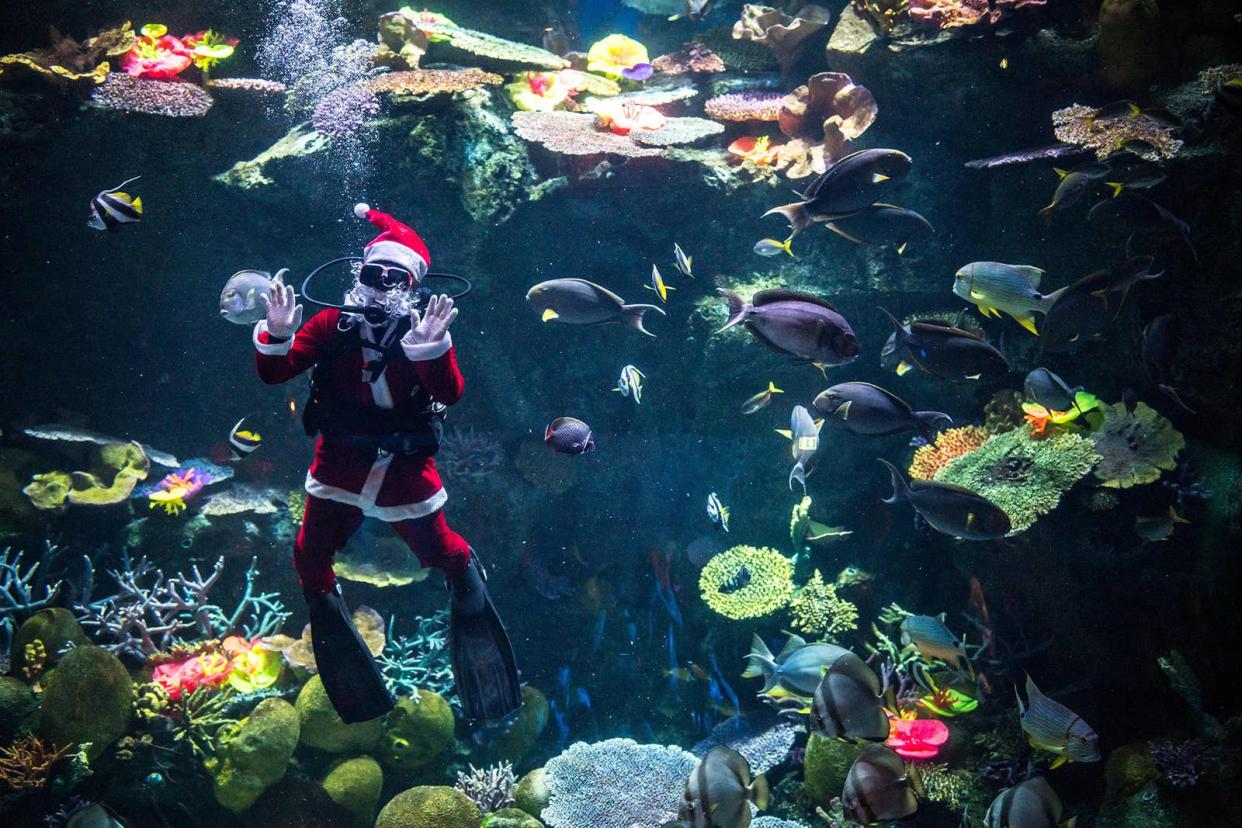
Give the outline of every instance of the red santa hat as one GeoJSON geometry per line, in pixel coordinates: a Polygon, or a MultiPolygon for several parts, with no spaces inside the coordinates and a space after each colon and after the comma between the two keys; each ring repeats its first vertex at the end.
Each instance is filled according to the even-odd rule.
{"type": "Polygon", "coordinates": [[[427,273],[430,263],[430,254],[425,244],[415,231],[390,215],[371,208],[366,203],[358,203],[353,210],[358,217],[367,219],[381,231],[379,235],[364,247],[363,263],[383,263],[403,267],[413,273],[416,282],[420,282],[427,273]]]}

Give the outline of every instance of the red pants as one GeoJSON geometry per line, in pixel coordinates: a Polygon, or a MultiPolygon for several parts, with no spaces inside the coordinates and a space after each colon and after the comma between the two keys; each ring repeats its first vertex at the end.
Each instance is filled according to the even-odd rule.
{"type": "MultiPolygon", "coordinates": [[[[343,547],[363,521],[363,514],[357,507],[308,495],[301,527],[294,545],[294,565],[304,591],[315,594],[326,594],[334,588],[335,576],[332,565],[335,553],[343,547]]],[[[466,540],[447,525],[441,509],[426,517],[401,521],[390,524],[418,558],[421,566],[439,568],[449,579],[463,575],[470,558],[470,548],[466,540]]]]}

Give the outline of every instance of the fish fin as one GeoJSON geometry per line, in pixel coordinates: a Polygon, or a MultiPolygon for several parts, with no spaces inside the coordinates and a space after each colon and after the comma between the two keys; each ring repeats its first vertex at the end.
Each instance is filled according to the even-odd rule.
{"type": "Polygon", "coordinates": [[[1049,766],[1049,770],[1053,770],[1070,761],[1068,755],[1062,754],[1057,756],[1049,766]]]}
{"type": "Polygon", "coordinates": [[[776,658],[777,663],[782,663],[799,650],[807,646],[807,642],[802,637],[791,633],[776,658]]]}
{"type": "Polygon", "coordinates": [[[1129,114],[1128,117],[1133,118],[1137,117],[1142,111],[1141,107],[1134,102],[1130,102],[1128,106],[1129,110],[1129,114]]]}
{"type": "Polygon", "coordinates": [[[904,254],[904,251],[909,243],[904,241],[901,245],[896,248],[896,252],[900,255],[904,254]]]}
{"type": "Polygon", "coordinates": [[[791,236],[781,243],[780,247],[792,258],[797,259],[797,258],[793,253],[791,247],[793,236],[791,236]]]}
{"type": "Polygon", "coordinates": [[[1113,193],[1112,197],[1115,198],[1119,196],[1125,188],[1125,182],[1105,182],[1105,185],[1113,189],[1113,193]]]}
{"type": "Polygon", "coordinates": [[[899,362],[896,372],[899,377],[904,375],[914,368],[913,364],[912,364],[903,360],[899,362]]]}
{"type": "Polygon", "coordinates": [[[890,180],[890,176],[882,174],[877,172],[872,175],[872,184],[880,183],[884,181],[890,180]]]}
{"type": "Polygon", "coordinates": [[[1170,517],[1174,524],[1190,524],[1191,522],[1180,515],[1172,505],[1170,505],[1169,510],[1170,517]]]}
{"type": "Polygon", "coordinates": [[[767,391],[771,394],[782,393],[786,393],[781,389],[775,387],[772,381],[769,381],[768,387],[767,391]]]}
{"type": "Polygon", "coordinates": [[[834,412],[834,416],[840,415],[841,420],[846,421],[848,420],[849,410],[852,405],[852,399],[843,404],[834,412]]]}
{"type": "Polygon", "coordinates": [[[559,317],[559,314],[551,308],[547,308],[541,316],[541,321],[546,322],[559,317]]]}
{"type": "Polygon", "coordinates": [[[806,471],[805,467],[801,462],[797,462],[791,470],[788,482],[790,491],[793,491],[793,481],[797,480],[803,488],[803,495],[806,496],[806,471]]]}
{"type": "Polygon", "coordinates": [[[789,440],[793,440],[792,431],[788,429],[774,429],[774,431],[789,440]]]}
{"type": "Polygon", "coordinates": [[[137,197],[131,201],[131,205],[138,214],[142,216],[143,210],[143,205],[141,197],[137,197]]]}
{"type": "Polygon", "coordinates": [[[876,459],[887,467],[890,473],[893,490],[892,495],[888,498],[882,500],[882,502],[890,505],[908,497],[910,493],[909,485],[904,476],[893,464],[881,458],[876,459]]]}
{"type": "Polygon", "coordinates": [[[1021,326],[1037,336],[1039,335],[1033,315],[1032,316],[1022,317],[1015,316],[1013,317],[1021,326]]]}
{"type": "Polygon", "coordinates": [[[1054,167],[1053,170],[1058,176],[1059,178],[1063,178],[1068,175],[1069,171],[1061,168],[1054,167]]]}
{"type": "Polygon", "coordinates": [[[1038,215],[1048,220],[1051,220],[1054,208],[1054,204],[1050,204],[1038,212],[1038,215]]]}
{"type": "Polygon", "coordinates": [[[760,811],[764,810],[768,807],[769,801],[769,786],[765,776],[761,774],[754,779],[752,783],[747,789],[748,795],[751,800],[760,811]]]}
{"type": "Polygon", "coordinates": [[[739,294],[734,291],[724,288],[718,288],[718,293],[725,297],[728,303],[728,320],[716,333],[718,334],[745,320],[746,312],[749,307],[739,294]]]}
{"type": "Polygon", "coordinates": [[[766,217],[775,214],[779,214],[789,222],[791,233],[789,238],[791,240],[812,223],[812,219],[803,202],[798,202],[777,207],[765,212],[762,217],[766,217]]]}
{"type": "Polygon", "coordinates": [[[667,315],[662,309],[655,305],[641,304],[630,304],[621,306],[625,324],[629,325],[645,335],[655,337],[643,327],[643,317],[645,313],[650,310],[654,310],[661,315],[667,315]]]}
{"type": "Polygon", "coordinates": [[[849,234],[844,231],[835,224],[831,222],[826,225],[831,231],[852,242],[859,245],[863,245],[866,243],[863,240],[855,236],[849,234]]]}

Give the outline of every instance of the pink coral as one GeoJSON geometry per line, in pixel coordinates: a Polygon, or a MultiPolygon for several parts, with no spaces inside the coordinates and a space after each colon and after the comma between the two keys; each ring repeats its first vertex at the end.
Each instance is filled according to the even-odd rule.
{"type": "Polygon", "coordinates": [[[914,719],[890,716],[890,733],[885,744],[903,758],[908,759],[927,760],[935,757],[949,738],[949,728],[942,722],[936,719],[914,719]]]}
{"type": "Polygon", "coordinates": [[[747,90],[742,92],[728,93],[709,98],[704,105],[704,111],[707,116],[716,120],[736,122],[755,121],[776,121],[781,111],[781,104],[785,97],[783,93],[763,90],[747,90]]]}
{"type": "Polygon", "coordinates": [[[193,61],[191,48],[181,39],[171,35],[154,38],[145,35],[137,39],[133,48],[121,58],[121,68],[132,77],[142,77],[159,80],[167,80],[172,79],[191,66],[193,61]]]}
{"type": "Polygon", "coordinates": [[[217,689],[227,680],[231,666],[229,659],[219,652],[207,652],[179,662],[170,662],[161,664],[155,667],[152,674],[152,682],[161,686],[168,694],[170,699],[175,701],[204,687],[217,689]]]}
{"type": "Polygon", "coordinates": [[[909,0],[909,16],[914,21],[935,26],[942,29],[956,28],[973,25],[982,22],[993,25],[997,23],[1012,11],[1026,7],[1044,5],[1047,0],[993,0],[989,4],[989,0],[909,0]]]}
{"type": "Polygon", "coordinates": [[[175,80],[157,80],[145,77],[134,77],[125,73],[112,72],[108,75],[104,83],[92,90],[91,97],[93,102],[99,106],[112,110],[176,117],[201,117],[213,106],[213,99],[202,87],[188,82],[175,80]]]}

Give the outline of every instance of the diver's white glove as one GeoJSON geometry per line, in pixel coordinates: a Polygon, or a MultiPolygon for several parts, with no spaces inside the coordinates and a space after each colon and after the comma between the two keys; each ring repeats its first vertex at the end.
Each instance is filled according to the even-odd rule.
{"type": "Polygon", "coordinates": [[[411,328],[402,339],[402,346],[416,346],[437,343],[448,338],[448,328],[457,317],[459,311],[454,306],[454,300],[446,295],[431,295],[425,310],[421,317],[418,310],[411,311],[411,328]]]}
{"type": "Polygon", "coordinates": [[[267,329],[270,336],[280,340],[290,339],[301,325],[304,307],[296,302],[293,286],[285,286],[279,277],[273,282],[270,299],[266,294],[261,294],[260,298],[266,308],[267,329]]]}

